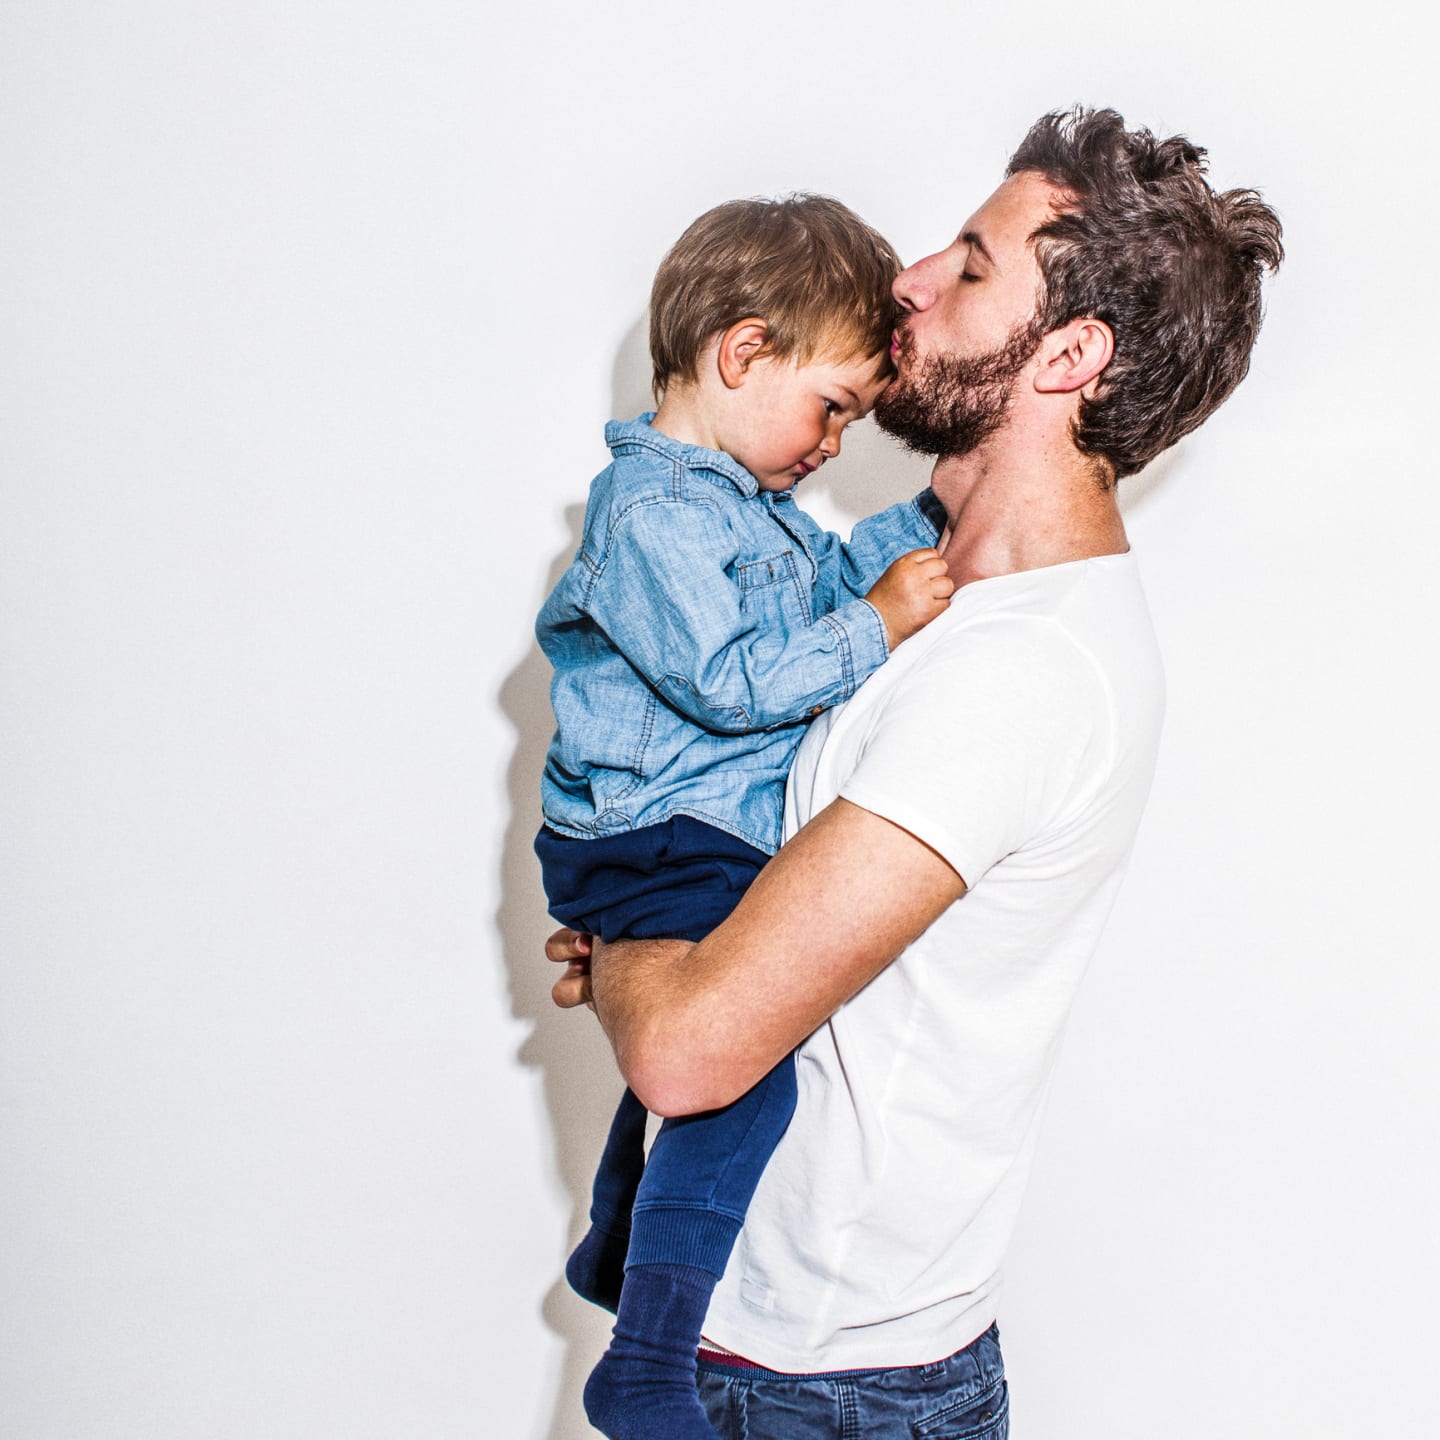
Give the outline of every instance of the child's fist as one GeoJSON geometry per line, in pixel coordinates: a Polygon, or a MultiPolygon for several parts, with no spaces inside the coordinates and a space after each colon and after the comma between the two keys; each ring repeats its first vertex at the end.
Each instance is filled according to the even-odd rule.
{"type": "Polygon", "coordinates": [[[893,562],[867,594],[866,599],[880,614],[884,623],[888,644],[891,650],[945,610],[955,587],[948,574],[946,563],[934,548],[911,551],[893,562]]]}

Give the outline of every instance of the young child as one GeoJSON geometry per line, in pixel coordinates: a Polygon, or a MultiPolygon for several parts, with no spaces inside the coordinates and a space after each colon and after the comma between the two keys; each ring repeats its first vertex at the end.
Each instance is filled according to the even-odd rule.
{"type": "MultiPolygon", "coordinates": [[[[726,203],[696,220],[661,263],[651,297],[650,342],[659,412],[605,429],[614,461],[592,483],[579,552],[540,612],[536,634],[555,671],[551,695],[558,725],[542,780],[545,823],[535,843],[553,916],[601,938],[701,938],[724,919],[780,840],[784,780],[808,720],[851,695],[897,645],[944,609],[953,588],[934,546],[944,515],[930,491],[859,523],[849,544],[822,530],[793,503],[794,485],[839,451],[843,427],[866,414],[893,372],[889,357],[898,261],[888,243],[837,200],[805,195],[726,203]]],[[[627,1089],[613,1123],[594,1188],[591,1229],[566,1266],[578,1293],[617,1312],[613,1341],[584,1390],[590,1422],[613,1440],[714,1440],[695,1391],[695,1354],[710,1295],[725,1266],[761,1171],[795,1109],[794,1061],[790,1059],[726,1109],[664,1122],[645,1162],[645,1110],[627,1089]]]]}

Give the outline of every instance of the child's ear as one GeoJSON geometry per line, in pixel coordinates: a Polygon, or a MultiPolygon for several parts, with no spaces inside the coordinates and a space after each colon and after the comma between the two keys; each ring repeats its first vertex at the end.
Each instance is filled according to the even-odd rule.
{"type": "Polygon", "coordinates": [[[729,389],[739,388],[745,381],[750,363],[764,350],[768,340],[768,324],[760,317],[750,317],[734,323],[721,334],[717,352],[716,361],[722,382],[729,389]]]}

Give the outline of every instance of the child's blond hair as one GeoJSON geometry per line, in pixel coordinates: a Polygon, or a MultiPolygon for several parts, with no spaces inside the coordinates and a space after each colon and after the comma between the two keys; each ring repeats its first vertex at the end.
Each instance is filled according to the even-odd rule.
{"type": "Polygon", "coordinates": [[[757,316],[768,324],[765,354],[803,364],[819,357],[876,357],[877,380],[894,375],[888,350],[897,312],[890,289],[902,266],[884,238],[837,199],[800,192],[775,199],[735,200],[713,208],[694,221],[664,258],[655,276],[650,305],[650,345],[656,396],[672,382],[696,379],[699,356],[711,339],[741,320],[757,316]]]}

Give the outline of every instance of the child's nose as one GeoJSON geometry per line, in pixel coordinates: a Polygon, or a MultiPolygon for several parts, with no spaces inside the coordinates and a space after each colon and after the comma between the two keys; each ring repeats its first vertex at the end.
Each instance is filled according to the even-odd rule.
{"type": "Polygon", "coordinates": [[[832,434],[827,433],[820,443],[819,449],[821,454],[828,458],[834,458],[840,453],[841,445],[840,435],[838,433],[832,434]]]}

